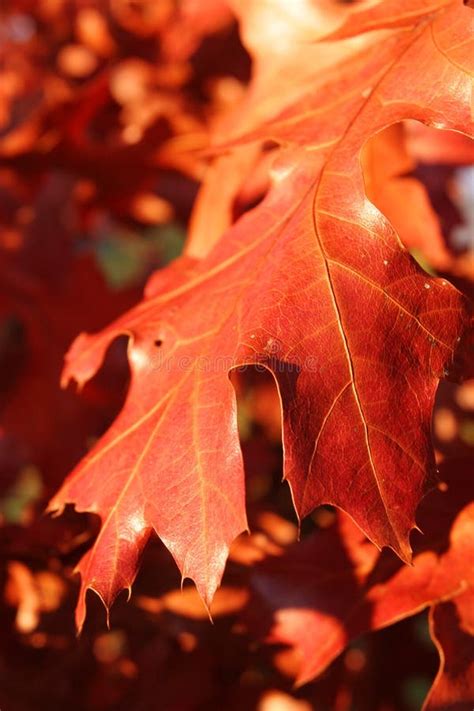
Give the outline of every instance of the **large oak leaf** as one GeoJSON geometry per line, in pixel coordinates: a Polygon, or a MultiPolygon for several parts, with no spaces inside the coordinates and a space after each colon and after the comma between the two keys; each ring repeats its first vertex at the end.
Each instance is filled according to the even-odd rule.
{"type": "Polygon", "coordinates": [[[172,552],[184,576],[192,577],[208,602],[220,580],[230,541],[246,527],[243,470],[237,431],[235,397],[227,374],[232,367],[257,363],[273,372],[281,395],[284,429],[285,471],[300,518],[324,501],[346,509],[377,546],[391,546],[405,561],[410,558],[409,534],[415,523],[415,509],[429,485],[434,462],[429,437],[431,411],[437,383],[450,364],[466,318],[461,296],[445,281],[426,276],[403,250],[391,225],[366,198],[358,157],[366,139],[390,124],[408,117],[467,133],[470,127],[468,62],[464,8],[456,6],[361,53],[354,65],[342,64],[310,95],[253,134],[292,144],[274,163],[272,187],[261,204],[238,221],[185,279],[161,292],[158,278],[146,299],[100,334],[78,338],[68,355],[64,378],[83,383],[99,368],[109,343],[120,334],[128,334],[132,380],[126,403],[117,421],[72,474],[49,507],[60,511],[68,501],[102,516],[102,527],[95,544],[78,565],[83,579],[77,620],[80,626],[85,616],[84,591],[92,587],[108,605],[122,588],[131,586],[144,544],[153,528],[172,552]]]}

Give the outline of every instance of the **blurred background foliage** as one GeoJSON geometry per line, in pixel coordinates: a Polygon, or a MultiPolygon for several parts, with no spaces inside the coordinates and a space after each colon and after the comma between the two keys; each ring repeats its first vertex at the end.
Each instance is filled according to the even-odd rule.
{"type": "MultiPolygon", "coordinates": [[[[43,505],[76,461],[108,426],[123,403],[128,375],[124,342],[113,344],[101,373],[79,393],[59,388],[63,355],[77,332],[98,330],[139,299],[147,277],[181,253],[197,189],[207,169],[209,135],[215,122],[240,101],[251,72],[251,60],[240,42],[236,20],[228,6],[217,0],[3,0],[0,9],[0,556],[1,571],[0,706],[3,711],[153,711],[191,711],[205,709],[256,709],[260,711],[413,711],[419,708],[437,670],[438,657],[428,635],[425,613],[357,641],[318,680],[296,691],[292,687],[298,663],[291,649],[268,646],[254,636],[247,618],[252,570],[267,556],[281,552],[299,536],[288,489],[281,485],[280,410],[273,382],[259,372],[233,376],[239,399],[239,424],[246,465],[248,510],[252,533],[235,541],[222,588],[215,597],[212,625],[194,588],[186,584],[182,593],[176,565],[157,538],[149,545],[130,603],[121,598],[112,610],[110,631],[100,602],[90,594],[87,628],[77,640],[73,626],[73,610],[77,588],[73,567],[98,530],[96,517],[69,510],[58,520],[42,516],[43,505]]],[[[472,226],[472,168],[430,159],[429,137],[423,136],[410,175],[423,183],[440,220],[444,242],[435,254],[413,245],[413,253],[425,269],[446,274],[472,297],[472,257],[467,254],[472,226]]],[[[433,426],[438,460],[458,454],[474,456],[474,380],[460,384],[441,383],[433,426]]],[[[330,507],[322,507],[302,523],[302,537],[329,526],[335,516],[330,507]]],[[[238,209],[240,213],[256,201],[253,193],[238,209]]]]}

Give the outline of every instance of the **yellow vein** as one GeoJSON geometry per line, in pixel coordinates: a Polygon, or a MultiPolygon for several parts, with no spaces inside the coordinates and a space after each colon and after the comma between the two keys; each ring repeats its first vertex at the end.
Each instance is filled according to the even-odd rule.
{"type": "Polygon", "coordinates": [[[382,293],[395,305],[404,313],[416,322],[421,329],[431,338],[451,352],[453,351],[453,348],[441,340],[422,324],[420,320],[412,313],[408,310],[395,298],[388,292],[378,284],[354,268],[337,260],[332,258],[328,258],[328,261],[353,274],[376,290],[382,293]]]}

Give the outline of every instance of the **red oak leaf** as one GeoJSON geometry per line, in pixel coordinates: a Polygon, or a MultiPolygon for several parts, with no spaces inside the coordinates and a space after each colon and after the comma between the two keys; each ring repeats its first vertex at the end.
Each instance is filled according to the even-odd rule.
{"type": "MultiPolygon", "coordinates": [[[[348,517],[341,513],[332,528],[317,532],[301,544],[292,546],[284,556],[268,560],[254,576],[256,595],[253,602],[254,613],[264,622],[264,609],[271,612],[269,641],[291,645],[298,650],[301,660],[297,681],[301,685],[321,673],[352,640],[365,632],[380,629],[414,614],[436,602],[459,596],[459,616],[468,606],[468,592],[472,600],[474,550],[472,540],[474,525],[474,511],[469,484],[469,463],[459,464],[454,462],[442,473],[447,481],[447,490],[430,494],[421,507],[419,519],[425,535],[417,537],[413,567],[405,566],[385,552],[379,554],[348,517]]],[[[464,642],[463,633],[454,626],[446,632],[447,620],[453,618],[453,608],[442,605],[433,610],[434,635],[444,636],[438,646],[448,653],[442,669],[444,674],[435,686],[440,697],[450,690],[449,674],[465,675],[469,663],[468,655],[461,651],[459,656],[453,648],[453,636],[459,637],[459,650],[464,642]]],[[[459,691],[460,685],[453,683],[453,688],[459,691]]],[[[471,624],[466,612],[466,625],[471,624]]]]}
{"type": "Polygon", "coordinates": [[[132,381],[125,406],[114,424],[68,479],[49,507],[60,511],[68,501],[102,516],[102,528],[94,545],[78,565],[83,582],[76,620],[81,627],[85,613],[85,591],[91,587],[109,605],[121,589],[131,587],[144,544],[153,528],[173,554],[184,576],[192,578],[208,603],[220,580],[231,540],[246,527],[242,462],[237,432],[235,396],[228,377],[229,369],[253,363],[271,370],[278,385],[283,409],[285,471],[300,518],[324,501],[346,510],[377,546],[391,546],[405,561],[410,559],[409,533],[415,524],[415,508],[430,485],[434,461],[428,432],[436,385],[451,362],[466,319],[462,297],[446,281],[427,277],[404,251],[391,225],[365,197],[359,154],[368,138],[392,123],[408,118],[467,133],[470,127],[467,30],[463,7],[455,3],[445,11],[421,16],[410,30],[395,30],[382,44],[372,44],[316,81],[311,93],[253,132],[251,138],[266,138],[297,146],[283,152],[273,166],[272,186],[261,205],[242,217],[192,271],[193,276],[173,289],[159,290],[98,335],[78,337],[68,355],[63,379],[84,383],[96,372],[111,341],[120,334],[128,334],[132,381]]]}
{"type": "Polygon", "coordinates": [[[423,711],[466,711],[474,707],[474,591],[472,587],[462,594],[447,602],[442,603],[433,607],[430,612],[430,621],[431,635],[437,645],[441,661],[439,671],[423,707],[423,711]]]}

